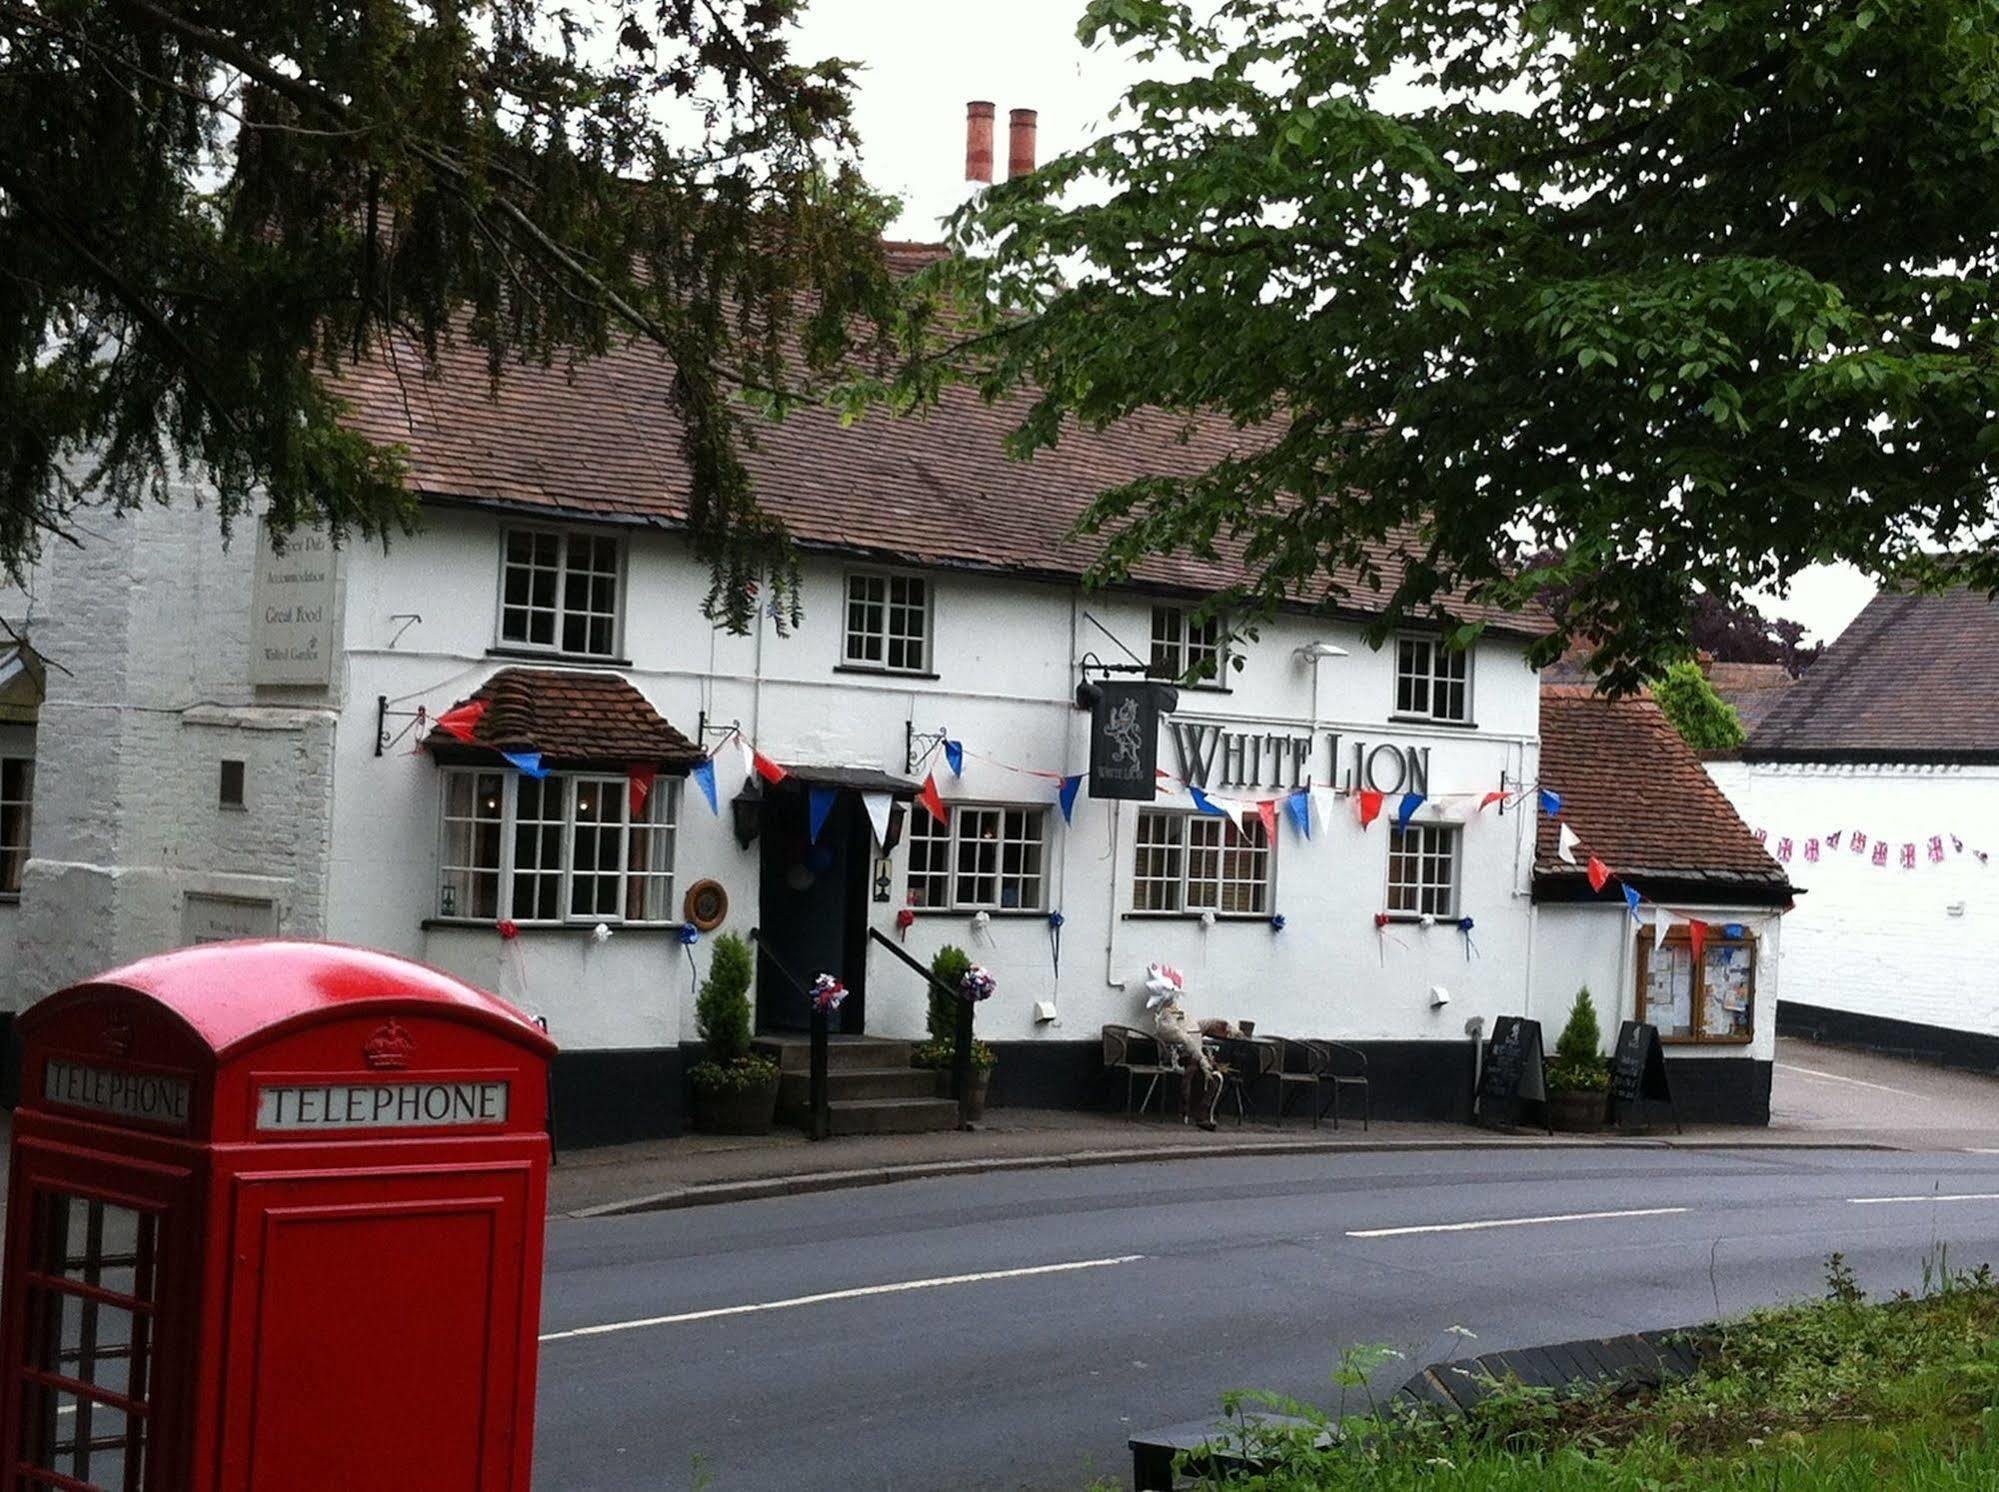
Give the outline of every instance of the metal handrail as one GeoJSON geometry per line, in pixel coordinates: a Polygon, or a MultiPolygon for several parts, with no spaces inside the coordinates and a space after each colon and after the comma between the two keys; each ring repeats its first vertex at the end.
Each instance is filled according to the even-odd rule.
{"type": "Polygon", "coordinates": [[[952,1074],[952,1095],[959,1105],[959,1128],[971,1128],[973,1021],[972,1001],[936,977],[931,971],[876,928],[869,927],[869,936],[922,978],[930,988],[950,998],[955,1006],[952,1074]]]}
{"type": "Polygon", "coordinates": [[[941,981],[925,966],[877,928],[869,927],[869,938],[878,943],[896,958],[921,977],[936,991],[954,999],[962,998],[960,992],[941,981]]]}
{"type": "Polygon", "coordinates": [[[814,1141],[830,1137],[828,1030],[827,1014],[812,1000],[810,992],[784,964],[761,937],[759,928],[752,927],[747,935],[761,958],[766,958],[781,977],[807,999],[810,1009],[810,1048],[808,1090],[808,1137],[814,1141]]]}

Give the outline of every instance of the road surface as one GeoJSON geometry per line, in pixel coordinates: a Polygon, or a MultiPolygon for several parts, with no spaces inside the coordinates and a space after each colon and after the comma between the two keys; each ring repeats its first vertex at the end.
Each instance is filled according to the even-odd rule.
{"type": "Polygon", "coordinates": [[[1999,1153],[1647,1149],[1390,1153],[1215,1160],[960,1178],[629,1217],[552,1222],[545,1290],[536,1485],[551,1492],[591,1489],[1071,1489],[1128,1472],[1128,1433],[1213,1412],[1226,1388],[1266,1388],[1332,1405],[1329,1373],[1349,1345],[1388,1343],[1408,1356],[1381,1376],[1391,1384],[1425,1361],[1477,1351],[1694,1322],[1819,1290],[1828,1251],[1842,1250],[1870,1289],[1918,1285],[1924,1255],[1944,1245],[1954,1266],[1999,1259],[1999,1153]]]}

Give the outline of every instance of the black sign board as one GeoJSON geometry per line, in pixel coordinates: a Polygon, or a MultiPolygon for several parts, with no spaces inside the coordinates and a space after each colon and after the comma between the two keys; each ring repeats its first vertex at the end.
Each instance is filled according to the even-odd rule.
{"type": "Polygon", "coordinates": [[[1090,729],[1089,795],[1093,798],[1150,801],[1155,797],[1161,689],[1152,682],[1104,681],[1096,686],[1100,692],[1093,708],[1090,729]]]}
{"type": "Polygon", "coordinates": [[[1624,1021],[1621,1026],[1611,1068],[1610,1109],[1612,1119],[1620,1123],[1628,1112],[1638,1113],[1644,1101],[1665,1102],[1672,1111],[1676,1128],[1681,1125],[1670,1089],[1661,1041],[1656,1026],[1635,1021],[1624,1021]]]}
{"type": "Polygon", "coordinates": [[[1522,1017],[1502,1016],[1495,1019],[1492,1037],[1485,1050],[1475,1109],[1481,1121],[1488,1123],[1517,1118],[1520,1103],[1546,1100],[1545,1063],[1542,1032],[1538,1021],[1522,1017]]]}

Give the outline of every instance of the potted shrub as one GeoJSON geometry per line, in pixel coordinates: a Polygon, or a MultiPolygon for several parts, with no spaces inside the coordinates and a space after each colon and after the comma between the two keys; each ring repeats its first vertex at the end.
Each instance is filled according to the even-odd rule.
{"type": "Polygon", "coordinates": [[[1590,991],[1581,987],[1546,1072],[1550,1128],[1566,1132],[1589,1132],[1601,1129],[1606,1120],[1611,1063],[1601,1052],[1601,1031],[1590,991]]]}
{"type": "Polygon", "coordinates": [[[726,933],[714,940],[710,971],[697,996],[696,1019],[704,1045],[704,1059],[689,1070],[695,1127],[705,1132],[728,1134],[765,1134],[772,1128],[779,1088],[778,1064],[750,1053],[753,1013],[748,993],[755,969],[750,948],[738,935],[726,933]]]}
{"type": "MultiPolygon", "coordinates": [[[[927,1020],[928,1038],[912,1055],[913,1066],[934,1069],[937,1074],[937,1090],[940,1097],[951,1098],[957,1015],[962,996],[947,995],[933,985],[929,990],[927,1020]]],[[[990,1045],[974,1039],[971,1055],[973,1086],[967,1117],[973,1120],[982,1118],[996,1056],[990,1045]]],[[[932,977],[951,990],[957,990],[973,963],[965,951],[951,944],[939,949],[931,963],[932,977]]]]}

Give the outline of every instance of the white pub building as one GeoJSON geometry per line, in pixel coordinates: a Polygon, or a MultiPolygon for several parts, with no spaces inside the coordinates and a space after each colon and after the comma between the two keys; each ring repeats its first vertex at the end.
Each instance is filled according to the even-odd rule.
{"type": "MultiPolygon", "coordinates": [[[[1162,559],[1125,589],[1085,591],[1086,550],[1063,536],[1094,492],[1134,474],[1212,460],[1234,432],[1131,425],[1013,464],[999,445],[1020,409],[954,393],[927,420],[839,422],[808,410],[765,432],[750,461],[761,499],[790,525],[805,555],[802,626],[730,636],[702,619],[708,575],[690,556],[666,369],[647,351],[615,355],[574,371],[513,369],[492,397],[480,354],[459,347],[438,382],[364,366],[342,382],[360,428],[407,448],[424,527],[385,549],[299,537],[280,555],[246,527],[229,545],[186,489],[170,508],[91,516],[82,548],[53,545],[25,593],[1,591],[0,1003],[15,1011],[74,978],[178,943],[282,933],[366,944],[422,960],[502,993],[544,1020],[559,1045],[555,1105],[566,1143],[675,1132],[710,938],[754,928],[791,969],[844,979],[846,1032],[921,1037],[925,986],[867,934],[878,932],[921,960],[953,942],[998,978],[977,1029],[999,1051],[992,1103],[1087,1107],[1113,1101],[1101,1064],[1103,1025],[1145,1023],[1141,976],[1157,960],[1185,971],[1191,1014],[1352,1043],[1368,1054],[1377,1117],[1465,1117],[1472,1094],[1472,1023],[1524,1012],[1555,1035],[1579,984],[1590,984],[1608,1033],[1637,1009],[1640,926],[1617,893],[1561,892],[1559,947],[1536,956],[1541,690],[1523,655],[1540,621],[1469,609],[1488,629],[1466,654],[1418,626],[1377,651],[1361,641],[1367,597],[1288,615],[1230,646],[1195,609],[1231,572],[1226,562],[1162,559]],[[1161,723],[1152,801],[1109,801],[1064,785],[1091,765],[1078,683],[1132,678],[1103,668],[1139,664],[1170,676],[1213,665],[1161,723]],[[747,766],[744,746],[785,774],[774,783],[747,766]],[[914,799],[934,780],[944,822],[914,799]]],[[[1780,875],[1758,890],[1759,989],[1731,1044],[1671,1046],[1688,1116],[1765,1117],[1780,875]]],[[[766,969],[756,997],[760,1031],[802,1028],[803,1000],[766,969]]],[[[1700,879],[1698,845],[1675,874],[1700,879]]]]}

